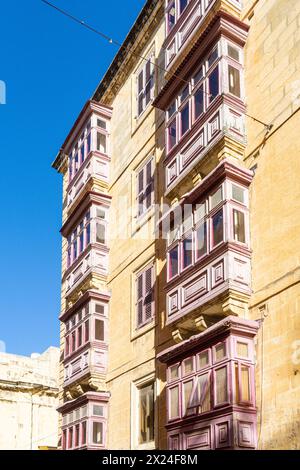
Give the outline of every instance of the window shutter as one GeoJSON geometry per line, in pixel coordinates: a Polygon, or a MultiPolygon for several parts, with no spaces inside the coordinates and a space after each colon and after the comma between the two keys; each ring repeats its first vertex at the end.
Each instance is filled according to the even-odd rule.
{"type": "Polygon", "coordinates": [[[146,166],[146,182],[145,197],[145,201],[146,209],[147,209],[152,205],[153,185],[153,159],[151,159],[146,166]]]}
{"type": "Polygon", "coordinates": [[[137,326],[138,326],[142,325],[143,321],[143,273],[139,275],[137,279],[137,326]]]}
{"type": "Polygon", "coordinates": [[[153,307],[153,289],[152,280],[153,266],[145,271],[145,292],[144,307],[144,311],[145,321],[147,321],[151,319],[153,315],[152,313],[153,307]]]}
{"type": "Polygon", "coordinates": [[[138,216],[140,216],[144,211],[144,167],[138,174],[137,190],[137,194],[138,216]]]}

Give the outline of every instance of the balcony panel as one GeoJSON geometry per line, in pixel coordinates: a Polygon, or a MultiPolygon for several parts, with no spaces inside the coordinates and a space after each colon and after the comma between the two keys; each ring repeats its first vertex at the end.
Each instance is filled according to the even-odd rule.
{"type": "Polygon", "coordinates": [[[65,360],[64,362],[65,366],[64,371],[65,371],[64,380],[64,387],[71,385],[74,381],[78,381],[82,377],[87,375],[91,376],[95,374],[105,374],[107,367],[107,347],[103,349],[99,348],[90,348],[79,354],[74,357],[71,361],[65,360]]]}
{"type": "Polygon", "coordinates": [[[250,296],[251,292],[250,281],[251,283],[251,268],[250,257],[233,251],[228,251],[204,266],[200,266],[194,268],[190,276],[183,280],[177,279],[176,286],[167,292],[167,323],[169,324],[174,322],[179,323],[183,326],[190,326],[194,317],[189,314],[194,313],[196,317],[199,312],[211,315],[222,315],[224,298],[228,295],[233,292],[237,293],[246,298],[250,296]]]}

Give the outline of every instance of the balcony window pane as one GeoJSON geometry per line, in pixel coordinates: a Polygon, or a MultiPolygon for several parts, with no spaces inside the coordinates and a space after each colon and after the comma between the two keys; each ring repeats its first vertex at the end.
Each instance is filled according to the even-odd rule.
{"type": "Polygon", "coordinates": [[[209,95],[210,93],[209,99],[209,103],[211,103],[219,94],[219,70],[218,66],[217,66],[210,75],[208,81],[209,79],[209,95]]]}
{"type": "Polygon", "coordinates": [[[189,1],[190,0],[179,0],[179,14],[183,14],[182,13],[186,7],[189,1]]]}
{"type": "Polygon", "coordinates": [[[195,119],[196,119],[202,115],[204,111],[203,89],[203,85],[201,85],[197,91],[194,96],[194,101],[195,119]]]}
{"type": "Polygon", "coordinates": [[[95,320],[95,339],[99,341],[104,341],[104,322],[101,320],[97,320],[99,319],[95,320]]]}
{"type": "Polygon", "coordinates": [[[82,327],[81,325],[78,329],[78,346],[79,348],[82,344],[82,327]]]}
{"type": "Polygon", "coordinates": [[[239,186],[232,184],[232,197],[234,200],[243,204],[245,203],[245,190],[239,186]]]}
{"type": "Polygon", "coordinates": [[[102,416],[103,418],[104,414],[104,410],[103,406],[99,405],[93,405],[93,415],[96,416],[102,416]]]}
{"type": "Polygon", "coordinates": [[[173,116],[176,111],[176,102],[175,100],[169,108],[168,107],[167,114],[167,118],[169,119],[173,116]]]}
{"type": "Polygon", "coordinates": [[[193,82],[194,86],[197,85],[204,76],[203,70],[203,66],[202,64],[200,68],[194,76],[193,78],[193,82]]]}
{"type": "Polygon", "coordinates": [[[249,367],[242,365],[241,366],[241,401],[244,402],[248,402],[251,400],[250,393],[250,371],[249,367]]]}
{"type": "Polygon", "coordinates": [[[197,204],[195,211],[194,218],[195,216],[195,222],[197,222],[204,218],[206,214],[206,203],[204,202],[205,203],[197,204]]]}
{"type": "Polygon", "coordinates": [[[90,244],[91,240],[91,233],[90,224],[88,224],[86,228],[86,246],[90,244]]]}
{"type": "Polygon", "coordinates": [[[176,144],[177,138],[177,131],[176,120],[174,120],[170,125],[168,128],[168,148],[169,152],[176,144]]]}
{"type": "Polygon", "coordinates": [[[81,426],[81,444],[84,445],[86,444],[86,439],[87,435],[86,437],[87,431],[86,433],[87,429],[86,422],[83,422],[81,426]]]}
{"type": "Polygon", "coordinates": [[[169,275],[170,279],[177,275],[178,273],[179,264],[178,255],[178,246],[174,247],[169,253],[169,264],[170,262],[169,271],[169,275]]]}
{"type": "Polygon", "coordinates": [[[171,381],[175,380],[179,378],[179,365],[176,365],[169,368],[169,376],[171,381]]]}
{"type": "Polygon", "coordinates": [[[181,112],[181,134],[182,136],[188,131],[189,127],[189,103],[187,103],[184,107],[181,112]]]}
{"type": "Polygon", "coordinates": [[[192,234],[191,234],[186,238],[184,239],[182,243],[183,257],[182,261],[183,265],[183,269],[191,265],[193,260],[192,253],[193,253],[193,249],[192,234]]]}
{"type": "Polygon", "coordinates": [[[169,391],[169,418],[172,419],[179,417],[179,386],[172,388],[169,391]]]}
{"type": "Polygon", "coordinates": [[[194,368],[194,363],[193,358],[189,358],[183,361],[183,374],[184,376],[188,375],[193,372],[194,368]]]}
{"type": "Polygon", "coordinates": [[[235,60],[239,61],[239,50],[238,48],[233,46],[233,45],[228,44],[228,56],[235,60]]]}
{"type": "Polygon", "coordinates": [[[103,443],[103,423],[95,422],[93,422],[93,443],[99,445],[103,443]]]}
{"type": "Polygon", "coordinates": [[[154,440],[154,383],[139,390],[139,444],[150,442],[154,440]]]}
{"type": "Polygon", "coordinates": [[[72,334],[72,351],[73,353],[76,349],[76,335],[74,331],[72,334]]]}
{"type": "Polygon", "coordinates": [[[221,360],[225,357],[226,357],[226,344],[224,343],[219,343],[215,348],[215,357],[216,361],[220,361],[221,360]]]}
{"type": "Polygon", "coordinates": [[[211,408],[211,392],[210,381],[210,377],[209,373],[208,373],[198,377],[198,393],[200,406],[199,407],[199,413],[202,413],[210,410],[211,408]]]}
{"type": "Polygon", "coordinates": [[[107,142],[106,135],[103,134],[98,132],[97,135],[97,150],[102,153],[106,154],[107,150],[107,142]]]}
{"type": "Polygon", "coordinates": [[[237,353],[238,357],[242,357],[247,358],[249,357],[249,350],[248,343],[245,343],[237,341],[237,353]]]}
{"type": "Polygon", "coordinates": [[[198,359],[198,366],[200,369],[205,367],[209,365],[209,353],[208,351],[204,351],[200,353],[199,352],[198,359]]]}
{"type": "Polygon", "coordinates": [[[210,198],[210,209],[212,209],[218,205],[222,200],[223,199],[222,190],[222,185],[210,198]]]}
{"type": "Polygon", "coordinates": [[[198,259],[207,253],[207,226],[206,222],[204,222],[200,224],[196,230],[196,236],[197,244],[196,255],[197,259],[198,259]]]}
{"type": "Polygon", "coordinates": [[[89,321],[86,321],[85,324],[85,342],[89,341],[89,321]]]}
{"type": "Polygon", "coordinates": [[[80,234],[79,241],[79,253],[81,253],[83,251],[84,247],[84,234],[83,229],[80,234]]]}
{"type": "Polygon", "coordinates": [[[233,210],[233,224],[234,236],[234,240],[243,243],[245,243],[246,239],[245,234],[245,216],[243,212],[237,210],[233,210]]]}
{"type": "Polygon", "coordinates": [[[90,153],[91,149],[91,134],[89,134],[87,138],[87,155],[90,153]]]}
{"type": "Polygon", "coordinates": [[[75,430],[75,447],[79,447],[79,425],[76,425],[75,430]]]}
{"type": "Polygon", "coordinates": [[[217,60],[218,56],[218,48],[216,47],[213,52],[209,55],[208,60],[208,68],[211,67],[212,64],[217,60]]]}
{"type": "Polygon", "coordinates": [[[107,126],[106,125],[106,121],[99,119],[97,119],[97,126],[105,130],[106,130],[107,126]]]}
{"type": "Polygon", "coordinates": [[[220,211],[212,217],[212,245],[213,247],[217,245],[223,241],[223,210],[220,211]]]}
{"type": "Polygon", "coordinates": [[[175,12],[175,2],[172,2],[167,14],[167,31],[170,32],[174,26],[176,21],[175,12]]]}
{"type": "Polygon", "coordinates": [[[186,415],[187,409],[190,402],[193,388],[193,380],[186,382],[183,385],[183,415],[186,415]]]}
{"type": "Polygon", "coordinates": [[[230,65],[228,65],[228,77],[229,89],[229,93],[230,93],[238,97],[241,97],[241,90],[240,75],[240,71],[230,65]]]}
{"type": "Polygon", "coordinates": [[[96,225],[96,242],[98,243],[105,244],[106,239],[105,235],[106,233],[106,229],[104,224],[98,223],[96,225]]]}
{"type": "Polygon", "coordinates": [[[216,405],[221,404],[225,402],[227,402],[228,398],[227,383],[227,367],[224,367],[217,370],[216,370],[215,375],[215,379],[216,379],[215,383],[216,391],[215,389],[216,395],[216,405]]]}
{"type": "Polygon", "coordinates": [[[73,427],[71,427],[70,429],[69,427],[68,434],[68,447],[70,450],[73,446],[73,427]]]}

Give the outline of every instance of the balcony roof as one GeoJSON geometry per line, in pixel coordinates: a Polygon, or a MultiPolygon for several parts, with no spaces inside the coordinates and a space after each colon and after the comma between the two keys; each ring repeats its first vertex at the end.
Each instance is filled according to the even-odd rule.
{"type": "Polygon", "coordinates": [[[158,354],[157,357],[160,362],[164,363],[168,363],[179,356],[183,355],[188,352],[189,352],[200,345],[205,344],[213,338],[217,337],[222,334],[231,332],[245,336],[249,336],[253,337],[256,335],[259,328],[259,321],[248,320],[238,317],[232,316],[228,316],[199,334],[193,336],[179,344],[176,344],[158,354]]]}

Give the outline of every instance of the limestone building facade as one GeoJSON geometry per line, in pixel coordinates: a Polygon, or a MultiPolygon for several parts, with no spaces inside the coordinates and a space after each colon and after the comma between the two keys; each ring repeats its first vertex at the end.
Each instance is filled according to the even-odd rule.
{"type": "Polygon", "coordinates": [[[63,175],[62,275],[60,397],[60,448],[65,449],[299,449],[300,355],[300,284],[299,257],[295,248],[300,242],[299,209],[299,168],[300,42],[300,4],[295,0],[148,0],[111,65],[91,98],[80,113],[53,164],[54,168],[63,175]]]}
{"type": "Polygon", "coordinates": [[[26,450],[53,449],[57,448],[58,436],[58,415],[57,408],[59,403],[58,398],[59,386],[58,382],[59,360],[59,348],[51,347],[42,354],[34,354],[30,357],[21,356],[5,353],[0,353],[0,413],[2,426],[0,432],[0,450],[26,450]]]}

